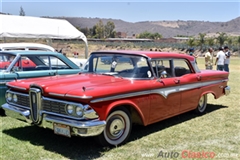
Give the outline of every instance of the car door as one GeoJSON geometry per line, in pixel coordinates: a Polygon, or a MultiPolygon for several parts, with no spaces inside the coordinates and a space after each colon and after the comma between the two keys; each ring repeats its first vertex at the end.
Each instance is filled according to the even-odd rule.
{"type": "Polygon", "coordinates": [[[172,59],[160,59],[158,60],[153,60],[152,63],[153,69],[157,77],[157,80],[155,79],[151,81],[152,85],[152,88],[150,97],[151,103],[150,108],[149,123],[153,123],[167,118],[179,112],[181,94],[179,92],[178,88],[179,84],[176,78],[173,73],[172,59]]]}
{"type": "Polygon", "coordinates": [[[173,61],[174,69],[174,73],[176,77],[176,80],[179,84],[179,88],[178,86],[179,91],[181,94],[181,101],[180,112],[185,112],[193,109],[196,108],[199,100],[199,97],[201,93],[201,77],[200,73],[195,73],[193,66],[192,68],[190,62],[184,59],[174,59],[173,61]]]}

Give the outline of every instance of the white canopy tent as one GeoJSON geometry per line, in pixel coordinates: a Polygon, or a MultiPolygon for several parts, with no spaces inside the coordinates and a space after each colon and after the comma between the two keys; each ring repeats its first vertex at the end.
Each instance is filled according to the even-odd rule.
{"type": "Polygon", "coordinates": [[[33,38],[54,39],[82,39],[85,43],[85,58],[89,57],[88,56],[88,45],[86,36],[81,32],[78,30],[66,20],[58,19],[45,18],[35,17],[25,16],[5,15],[1,15],[0,13],[0,38],[8,38],[6,37],[15,38],[33,38]]]}

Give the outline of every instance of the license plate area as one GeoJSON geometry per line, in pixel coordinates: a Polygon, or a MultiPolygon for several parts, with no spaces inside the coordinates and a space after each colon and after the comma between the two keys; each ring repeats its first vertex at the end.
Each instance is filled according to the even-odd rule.
{"type": "Polygon", "coordinates": [[[69,126],[61,124],[54,123],[53,125],[54,133],[60,135],[68,137],[71,137],[70,128],[69,126]]]}

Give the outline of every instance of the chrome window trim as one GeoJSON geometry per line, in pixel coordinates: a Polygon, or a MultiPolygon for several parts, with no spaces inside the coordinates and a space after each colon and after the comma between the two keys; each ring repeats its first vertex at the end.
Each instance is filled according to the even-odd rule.
{"type": "Polygon", "coordinates": [[[22,55],[18,54],[16,56],[10,64],[6,70],[6,72],[10,72],[13,67],[20,58],[21,56],[22,55]]]}

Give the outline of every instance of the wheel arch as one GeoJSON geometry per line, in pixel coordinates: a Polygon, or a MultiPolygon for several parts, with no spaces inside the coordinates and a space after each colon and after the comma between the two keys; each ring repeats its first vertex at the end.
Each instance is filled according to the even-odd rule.
{"type": "Polygon", "coordinates": [[[105,119],[106,118],[110,115],[113,111],[124,108],[124,109],[128,110],[128,111],[130,114],[131,120],[132,118],[132,123],[140,124],[141,125],[145,125],[146,121],[145,120],[144,122],[145,118],[143,114],[136,104],[135,104],[132,102],[128,100],[123,100],[125,101],[112,102],[114,103],[110,104],[106,111],[107,111],[105,119]]]}
{"type": "Polygon", "coordinates": [[[216,93],[213,91],[204,91],[204,93],[203,91],[199,97],[199,100],[203,95],[207,94],[206,95],[210,94],[214,96],[215,100],[217,98],[216,93]]]}

